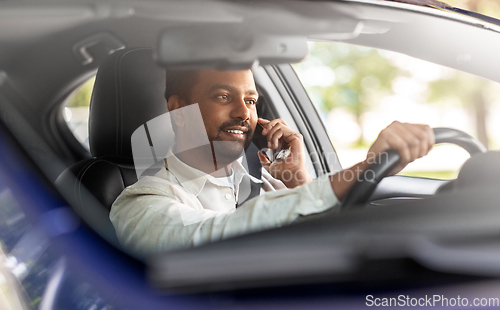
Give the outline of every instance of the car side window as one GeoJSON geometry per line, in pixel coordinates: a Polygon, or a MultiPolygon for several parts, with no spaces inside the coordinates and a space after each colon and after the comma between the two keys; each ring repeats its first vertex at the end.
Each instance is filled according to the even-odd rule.
{"type": "MultiPolygon", "coordinates": [[[[397,53],[341,43],[327,42],[310,42],[310,54],[306,60],[293,66],[322,118],[342,166],[346,168],[364,159],[369,147],[375,140],[380,131],[394,121],[428,124],[432,127],[449,127],[462,130],[477,138],[489,149],[500,149],[500,126],[492,120],[500,116],[500,87],[497,83],[462,72],[397,53]]],[[[446,179],[455,178],[462,164],[469,156],[466,151],[455,145],[437,145],[427,156],[408,165],[400,174],[404,175],[446,179]]]]}
{"type": "Polygon", "coordinates": [[[63,115],[68,127],[78,142],[80,142],[85,149],[89,150],[89,142],[88,138],[89,134],[88,129],[88,124],[89,110],[92,91],[95,80],[95,76],[93,76],[72,92],[66,100],[67,103],[64,107],[63,115]]]}

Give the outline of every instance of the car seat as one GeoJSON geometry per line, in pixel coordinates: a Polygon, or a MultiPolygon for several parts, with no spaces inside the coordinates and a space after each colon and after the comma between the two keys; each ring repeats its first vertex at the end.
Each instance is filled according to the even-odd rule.
{"type": "MultiPolygon", "coordinates": [[[[165,70],[156,65],[152,57],[152,50],[147,48],[129,48],[119,50],[107,57],[99,67],[91,99],[89,121],[89,136],[90,150],[93,158],[83,160],[73,165],[64,171],[55,182],[69,191],[70,201],[80,215],[92,212],[87,209],[97,201],[104,207],[106,216],[111,208],[113,202],[124,188],[138,181],[135,167],[131,139],[134,132],[149,121],[168,112],[166,101],[164,97],[165,83],[165,70]]],[[[260,179],[261,175],[261,166],[257,155],[258,149],[252,144],[247,151],[247,158],[249,173],[260,179]]],[[[169,129],[162,129],[161,136],[166,138],[162,141],[173,141],[173,130],[169,124],[169,129]]],[[[248,199],[259,194],[260,186],[256,188],[252,187],[252,192],[248,199]]],[[[106,225],[110,225],[108,217],[106,225]]]]}
{"type": "Polygon", "coordinates": [[[137,182],[131,146],[131,135],[139,127],[151,119],[168,112],[166,102],[163,96],[165,85],[165,71],[154,63],[151,50],[146,48],[130,48],[117,51],[109,56],[99,67],[91,99],[89,121],[89,141],[92,158],[78,162],[64,171],[56,182],[71,190],[77,204],[76,209],[85,210],[88,199],[83,191],[87,190],[109,211],[113,202],[125,187],[137,182]]]}

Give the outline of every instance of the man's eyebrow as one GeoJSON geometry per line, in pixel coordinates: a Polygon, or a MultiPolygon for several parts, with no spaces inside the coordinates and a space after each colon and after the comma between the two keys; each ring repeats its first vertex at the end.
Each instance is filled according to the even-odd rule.
{"type": "Polygon", "coordinates": [[[260,97],[260,93],[259,95],[258,91],[254,90],[250,90],[246,92],[246,94],[251,95],[257,95],[255,96],[260,97]]]}
{"type": "MultiPolygon", "coordinates": [[[[232,91],[235,89],[231,86],[226,84],[216,84],[209,88],[209,92],[214,91],[220,89],[224,89],[228,91],[232,91]]],[[[250,90],[246,92],[246,95],[255,95],[260,96],[258,92],[255,90],[250,90]]]]}

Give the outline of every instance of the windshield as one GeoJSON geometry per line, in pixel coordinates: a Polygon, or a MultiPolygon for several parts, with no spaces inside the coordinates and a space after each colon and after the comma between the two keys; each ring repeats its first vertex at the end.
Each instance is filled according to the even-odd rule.
{"type": "MultiPolygon", "coordinates": [[[[383,50],[351,45],[343,43],[311,42],[309,58],[294,67],[309,96],[320,114],[343,167],[347,168],[362,160],[380,131],[394,120],[404,122],[428,124],[434,127],[447,127],[459,129],[472,134],[491,150],[500,150],[500,129],[496,121],[500,116],[500,84],[466,73],[400,54],[383,50]]],[[[466,151],[455,145],[437,145],[429,155],[409,165],[401,174],[409,176],[418,176],[443,179],[454,179],[469,155],[466,151]]]]}

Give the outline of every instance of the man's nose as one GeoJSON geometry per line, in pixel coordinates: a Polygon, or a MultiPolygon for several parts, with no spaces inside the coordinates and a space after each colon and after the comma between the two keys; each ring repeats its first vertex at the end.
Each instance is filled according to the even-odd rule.
{"type": "Polygon", "coordinates": [[[244,99],[242,98],[233,102],[233,108],[231,112],[231,117],[234,118],[239,118],[244,121],[249,119],[250,117],[250,111],[244,99]]]}

